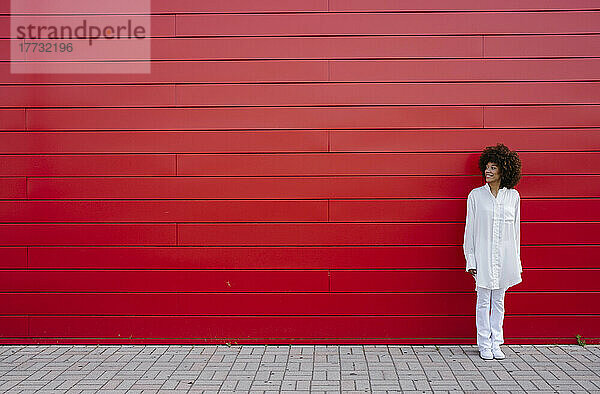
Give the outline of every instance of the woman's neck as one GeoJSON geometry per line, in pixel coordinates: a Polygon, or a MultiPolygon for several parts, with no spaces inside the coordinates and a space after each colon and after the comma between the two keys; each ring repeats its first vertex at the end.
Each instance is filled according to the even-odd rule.
{"type": "Polygon", "coordinates": [[[500,188],[500,181],[496,181],[492,182],[488,182],[490,189],[493,193],[495,195],[497,194],[500,188]]]}

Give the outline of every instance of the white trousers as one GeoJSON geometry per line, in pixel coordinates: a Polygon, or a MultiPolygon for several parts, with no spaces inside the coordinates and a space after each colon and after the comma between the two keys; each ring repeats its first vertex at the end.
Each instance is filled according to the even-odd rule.
{"type": "Polygon", "coordinates": [[[493,290],[480,287],[477,287],[476,321],[477,333],[477,342],[479,350],[498,348],[504,342],[503,333],[504,305],[505,289],[495,289],[493,290]]]}

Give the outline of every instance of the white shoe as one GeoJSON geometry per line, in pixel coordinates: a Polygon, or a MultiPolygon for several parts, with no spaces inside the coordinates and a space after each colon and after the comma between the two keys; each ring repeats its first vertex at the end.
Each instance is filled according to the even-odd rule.
{"type": "Polygon", "coordinates": [[[491,350],[487,349],[480,351],[480,357],[485,360],[491,360],[495,357],[494,356],[491,350]]]}
{"type": "Polygon", "coordinates": [[[500,360],[505,359],[505,355],[501,350],[500,348],[496,348],[492,349],[493,358],[500,360]]]}

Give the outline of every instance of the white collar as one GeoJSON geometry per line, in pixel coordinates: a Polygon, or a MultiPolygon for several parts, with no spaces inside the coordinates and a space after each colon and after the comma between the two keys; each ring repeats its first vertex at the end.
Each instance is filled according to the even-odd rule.
{"type": "MultiPolygon", "coordinates": [[[[493,195],[491,191],[491,187],[490,189],[489,183],[486,182],[484,186],[490,193],[493,197],[493,195]]],[[[503,188],[499,188],[498,193],[499,195],[503,190],[507,190],[507,188],[506,187],[501,187],[503,188]]]]}

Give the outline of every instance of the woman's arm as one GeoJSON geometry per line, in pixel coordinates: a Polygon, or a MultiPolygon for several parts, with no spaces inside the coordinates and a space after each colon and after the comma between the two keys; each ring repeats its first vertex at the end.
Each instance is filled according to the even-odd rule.
{"type": "MultiPolygon", "coordinates": [[[[465,256],[466,262],[466,271],[475,270],[477,267],[475,257],[475,233],[474,229],[475,209],[475,200],[472,192],[468,194],[467,203],[467,210],[465,226],[463,247],[463,251],[465,256]]],[[[471,272],[472,274],[475,272],[471,272]]]]}

